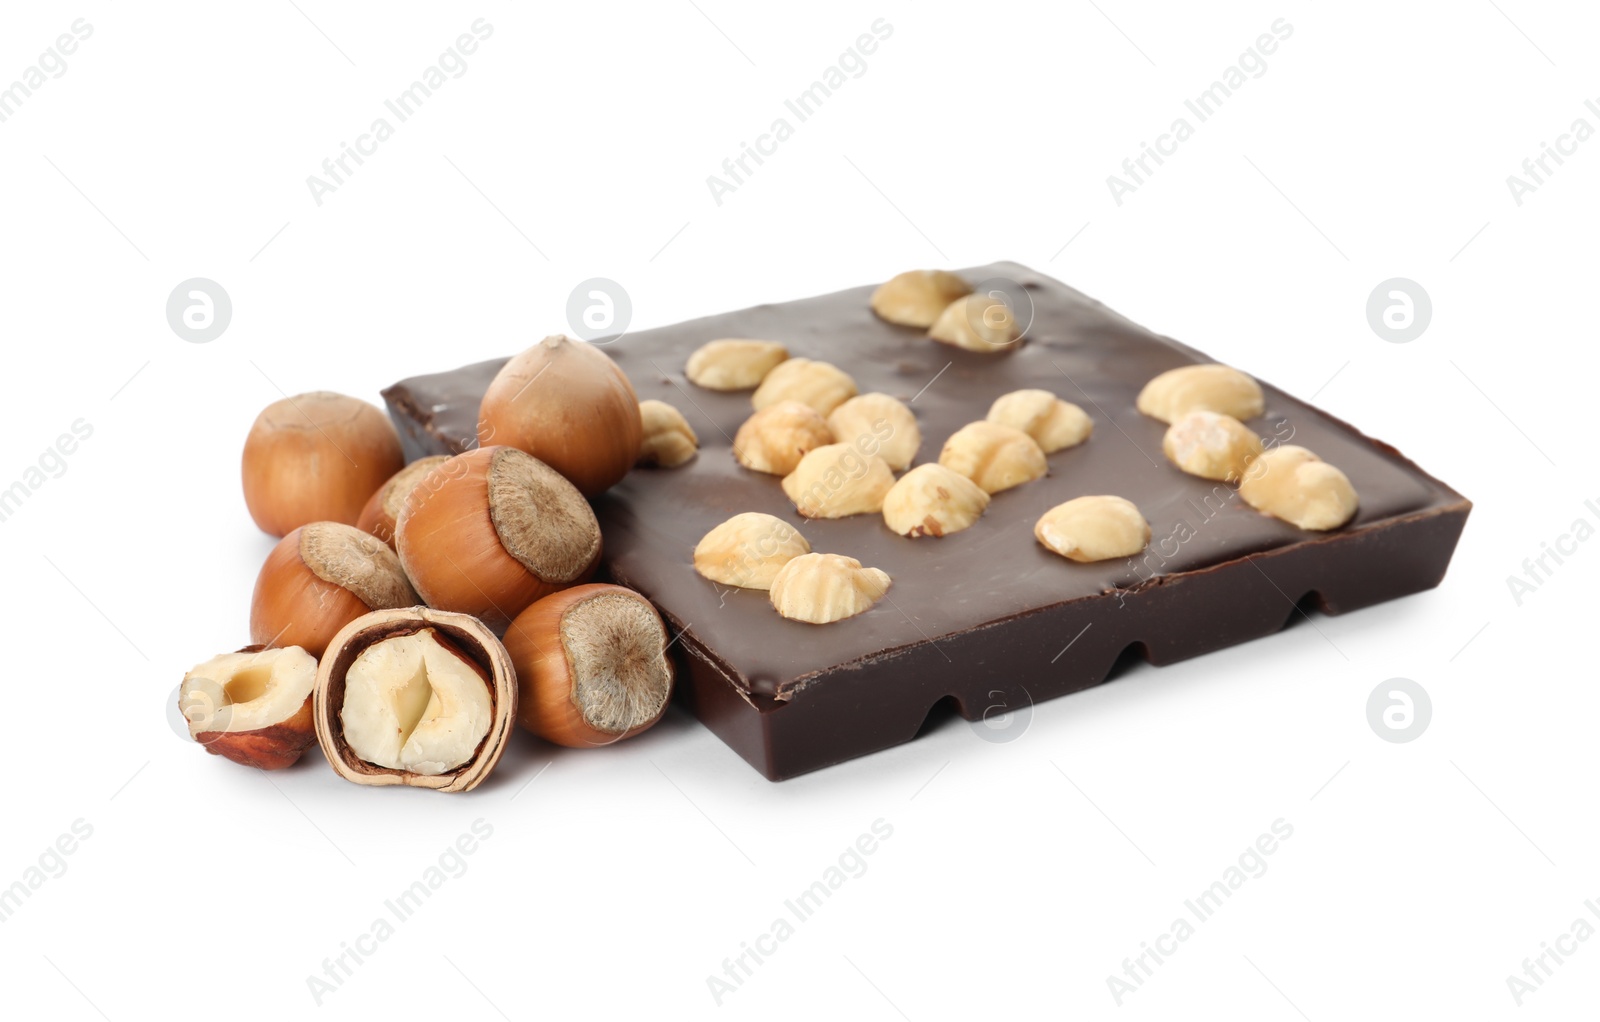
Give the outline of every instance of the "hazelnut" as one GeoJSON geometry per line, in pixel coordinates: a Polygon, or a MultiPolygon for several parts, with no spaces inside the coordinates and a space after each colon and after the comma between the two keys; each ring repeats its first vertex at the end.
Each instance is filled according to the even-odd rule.
{"type": "Polygon", "coordinates": [[[395,524],[401,509],[412,490],[435,468],[449,460],[447,454],[423,458],[408,464],[381,486],[368,501],[356,523],[356,527],[377,537],[393,549],[395,524]]]}
{"type": "Polygon", "coordinates": [[[601,554],[601,533],[592,509],[575,487],[551,467],[513,447],[493,446],[461,454],[435,470],[411,495],[401,513],[397,529],[398,556],[417,591],[430,607],[471,614],[498,631],[538,598],[590,579],[601,554]]]}
{"type": "Polygon", "coordinates": [[[698,438],[680,411],[668,403],[653,398],[640,402],[643,438],[637,464],[673,468],[681,466],[693,458],[698,448],[698,438]]]}
{"type": "Polygon", "coordinates": [[[641,412],[634,389],[623,371],[598,347],[558,335],[547,338],[510,360],[492,381],[481,403],[478,436],[480,445],[507,445],[532,455],[571,481],[586,496],[596,496],[623,478],[636,461],[642,442],[641,412]]]}
{"type": "Polygon", "coordinates": [[[892,323],[925,329],[931,327],[946,308],[953,302],[971,293],[972,289],[962,278],[944,270],[913,270],[898,274],[877,288],[871,298],[871,308],[880,317],[892,323]]]}
{"type": "Polygon", "coordinates": [[[971,351],[994,354],[1005,351],[1021,338],[1022,333],[1009,306],[1003,301],[989,295],[971,294],[956,300],[943,310],[927,333],[932,339],[971,351]]]}
{"type": "Polygon", "coordinates": [[[995,400],[986,417],[988,421],[1019,429],[1032,437],[1046,454],[1075,446],[1087,440],[1093,431],[1093,421],[1081,407],[1063,400],[1048,391],[1039,389],[1024,389],[1008,393],[995,400]]]}
{"type": "Polygon", "coordinates": [[[247,766],[268,770],[290,767],[316,739],[312,721],[312,693],[316,683],[317,659],[298,647],[266,649],[254,645],[239,652],[215,657],[189,670],[180,688],[179,708],[188,723],[191,737],[212,753],[247,766]]]}
{"type": "Polygon", "coordinates": [[[1232,416],[1196,409],[1177,418],[1164,435],[1162,447],[1167,458],[1184,472],[1203,478],[1237,483],[1242,479],[1249,464],[1263,452],[1262,439],[1232,416]]]}
{"type": "Polygon", "coordinates": [[[560,745],[577,748],[611,744],[639,733],[654,725],[665,712],[675,673],[665,651],[670,638],[659,614],[646,598],[626,587],[592,583],[542,598],[517,617],[506,634],[506,646],[516,671],[519,689],[519,724],[536,735],[560,745]]]}
{"type": "Polygon", "coordinates": [[[1346,475],[1305,448],[1292,445],[1282,445],[1264,453],[1250,464],[1240,484],[1239,494],[1252,507],[1305,530],[1324,531],[1339,528],[1354,516],[1359,504],[1355,489],[1346,475]]]}
{"type": "Polygon", "coordinates": [[[1048,468],[1043,450],[1031,436],[1017,428],[987,421],[978,421],[963,427],[948,439],[941,450],[939,463],[971,480],[991,495],[1044,476],[1048,468]]]}
{"type": "Polygon", "coordinates": [[[896,471],[902,471],[909,466],[921,444],[920,430],[911,409],[898,399],[884,393],[869,393],[846,400],[828,415],[827,423],[837,441],[855,445],[862,453],[879,455],[896,471]]]}
{"type": "Polygon", "coordinates": [[[727,585],[760,590],[770,589],[772,579],[780,568],[795,557],[811,552],[809,543],[790,523],[771,515],[757,512],[746,512],[734,516],[709,531],[694,548],[693,556],[694,570],[707,579],[727,585]]]}
{"type": "Polygon", "coordinates": [[[687,362],[686,375],[691,382],[703,388],[719,391],[738,391],[757,387],[771,370],[789,358],[787,348],[780,342],[745,339],[721,339],[708,342],[692,353],[687,362]]]}
{"type": "Polygon", "coordinates": [[[864,455],[852,444],[836,443],[820,447],[806,454],[792,472],[783,478],[781,486],[803,516],[814,518],[840,518],[862,513],[876,513],[882,509],[885,496],[894,483],[893,473],[883,459],[874,455],[864,455]]]}
{"type": "Polygon", "coordinates": [[[450,792],[469,791],[487,777],[500,759],[517,713],[518,693],[514,669],[505,648],[483,623],[469,616],[420,607],[375,612],[348,624],[334,640],[319,667],[314,704],[314,720],[318,741],[337,774],[362,785],[406,785],[450,792]]]}
{"type": "Polygon", "coordinates": [[[320,521],[301,527],[279,541],[259,572],[252,601],[249,626],[253,642],[267,646],[297,646],[320,658],[337,632],[353,620],[373,610],[412,606],[419,602],[394,551],[377,538],[350,525],[320,521]]]}
{"type": "Polygon", "coordinates": [[[1160,374],[1149,381],[1137,397],[1137,408],[1141,413],[1169,424],[1192,410],[1207,410],[1242,420],[1258,416],[1264,413],[1264,396],[1258,383],[1251,377],[1233,368],[1218,364],[1199,364],[1180,367],[1160,374]]]}
{"type": "Polygon", "coordinates": [[[1076,498],[1051,508],[1036,523],[1034,533],[1039,542],[1048,549],[1075,562],[1084,563],[1134,556],[1144,549],[1153,532],[1135,504],[1121,497],[1096,495],[1076,498]]]}
{"type": "Polygon", "coordinates": [[[391,476],[403,467],[404,460],[396,431],[383,412],[362,400],[328,392],[315,392],[273,402],[258,415],[246,439],[241,463],[245,502],[253,520],[264,531],[279,538],[299,527],[319,520],[355,525],[368,498],[391,476]]]}
{"type": "Polygon", "coordinates": [[[774,577],[769,596],[774,607],[784,618],[816,624],[825,624],[851,617],[868,609],[887,592],[892,580],[886,573],[876,568],[864,568],[857,559],[837,554],[809,553],[791,559],[774,577]]]}
{"type": "Polygon", "coordinates": [[[991,498],[983,489],[966,477],[942,465],[925,463],[902,476],[891,488],[884,498],[883,513],[886,524],[895,532],[908,537],[929,536],[939,537],[960,531],[974,524],[987,508],[991,498]]]}
{"type": "Polygon", "coordinates": [[[733,455],[740,464],[752,470],[782,476],[791,473],[806,453],[835,441],[834,437],[823,417],[812,407],[797,401],[781,401],[757,411],[740,426],[733,440],[733,455]]]}
{"type": "Polygon", "coordinates": [[[801,358],[790,358],[772,369],[762,381],[752,397],[753,408],[760,410],[784,400],[794,400],[809,405],[825,417],[841,404],[858,393],[857,385],[850,376],[830,363],[801,358]]]}

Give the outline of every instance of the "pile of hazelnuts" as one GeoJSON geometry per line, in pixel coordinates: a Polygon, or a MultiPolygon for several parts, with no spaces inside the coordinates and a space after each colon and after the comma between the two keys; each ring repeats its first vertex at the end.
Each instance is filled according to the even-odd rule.
{"type": "Polygon", "coordinates": [[[340,775],[358,783],[465,791],[479,784],[500,760],[514,723],[551,742],[577,748],[611,744],[650,728],[664,712],[674,682],[667,629],[649,600],[625,587],[593,582],[603,539],[589,499],[618,482],[641,457],[643,431],[639,401],[625,374],[598,347],[552,336],[510,360],[491,384],[480,408],[478,445],[460,455],[428,457],[406,464],[396,430],[381,410],[359,399],[324,392],[283,399],[260,412],[243,447],[244,500],[257,526],[280,540],[259,572],[250,610],[250,647],[198,664],[180,687],[179,704],[192,736],[210,751],[247,766],[273,770],[291,765],[315,742],[340,775]]]}

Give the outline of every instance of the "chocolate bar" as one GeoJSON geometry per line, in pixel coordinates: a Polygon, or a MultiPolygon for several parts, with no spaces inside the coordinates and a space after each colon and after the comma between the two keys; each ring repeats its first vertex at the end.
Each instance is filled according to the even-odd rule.
{"type": "MultiPolygon", "coordinates": [[[[624,335],[604,345],[639,393],[677,406],[700,436],[699,455],[679,469],[638,469],[593,502],[604,536],[604,572],[650,598],[678,636],[679,697],[707,726],[770,780],[784,779],[911,740],[941,702],[974,721],[997,706],[1021,707],[1100,684],[1128,650],[1159,666],[1276,632],[1308,606],[1336,615],[1439,585],[1472,505],[1383,442],[1263,382],[1265,413],[1248,424],[1268,441],[1305,446],[1349,476],[1361,501],[1354,519],[1332,532],[1307,532],[1250,508],[1231,486],[1184,474],[1162,455],[1165,424],[1140,414],[1134,403],[1143,385],[1165,370],[1211,360],[1193,349],[1143,329],[1078,291],[1015,263],[959,271],[968,282],[1004,280],[1027,328],[1024,341],[1003,353],[974,352],[930,340],[922,331],[880,320],[870,309],[871,286],[624,335]],[[887,392],[912,407],[924,439],[914,464],[936,460],[943,441],[1009,391],[1040,387],[1082,407],[1096,422],[1088,442],[1048,455],[1048,476],[997,494],[977,524],[955,535],[906,538],[872,514],[825,520],[801,518],[774,476],[743,469],[731,455],[732,437],[751,412],[751,393],[704,390],[684,378],[688,356],[708,340],[728,337],[781,340],[793,355],[832,362],[854,377],[862,392],[887,392]],[[818,626],[779,617],[762,591],[724,587],[696,574],[690,555],[701,536],[734,514],[761,511],[794,523],[816,551],[845,554],[888,573],[893,583],[885,598],[853,618],[818,626]],[[1085,494],[1117,494],[1135,503],[1153,529],[1150,544],[1138,557],[1081,564],[1064,559],[1034,541],[1033,524],[1052,506],[1085,494]]],[[[383,393],[410,459],[474,447],[479,401],[503,360],[398,382],[383,393]]]]}

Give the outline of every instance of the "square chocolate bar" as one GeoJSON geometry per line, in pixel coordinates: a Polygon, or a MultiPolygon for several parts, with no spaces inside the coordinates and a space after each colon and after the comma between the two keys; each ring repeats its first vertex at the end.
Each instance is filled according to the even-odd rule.
{"type": "MultiPolygon", "coordinates": [[[[1199,352],[1139,327],[1070,287],[1014,263],[960,271],[968,282],[1001,280],[1027,330],[1024,341],[998,353],[963,350],[879,318],[869,306],[873,287],[738,311],[622,336],[604,345],[644,399],[661,399],[682,411],[702,442],[697,457],[676,469],[638,469],[593,502],[604,534],[604,573],[650,598],[675,632],[680,698],[706,725],[769,779],[779,780],[909,741],[942,701],[971,721],[999,706],[1017,708],[1099,684],[1129,650],[1160,666],[1275,632],[1310,605],[1334,615],[1434,587],[1441,581],[1472,505],[1383,442],[1265,383],[1265,413],[1247,423],[1270,443],[1302,445],[1346,473],[1361,501],[1353,519],[1335,531],[1309,532],[1254,510],[1228,484],[1184,474],[1162,454],[1166,425],[1137,411],[1135,398],[1150,379],[1171,368],[1211,361],[1199,352]],[[732,457],[732,437],[752,412],[751,393],[704,390],[685,379],[686,360],[703,343],[720,337],[781,340],[792,355],[831,362],[854,377],[862,393],[886,392],[911,406],[924,439],[914,464],[936,461],[943,442],[964,425],[984,418],[996,397],[1025,387],[1048,390],[1088,411],[1096,427],[1087,442],[1048,455],[1048,476],[996,494],[977,524],[953,535],[908,538],[891,531],[880,514],[814,520],[800,516],[774,476],[747,470],[732,457]],[[865,612],[825,626],[789,620],[776,613],[765,591],[725,587],[696,574],[691,553],[704,534],[737,513],[765,512],[793,523],[815,551],[849,555],[890,575],[892,588],[865,612]],[[1066,560],[1034,540],[1034,525],[1043,513],[1070,498],[1115,494],[1135,503],[1153,530],[1148,548],[1133,557],[1087,563],[1066,560]]],[[[384,393],[410,459],[474,447],[479,402],[503,360],[398,382],[384,393]]]]}

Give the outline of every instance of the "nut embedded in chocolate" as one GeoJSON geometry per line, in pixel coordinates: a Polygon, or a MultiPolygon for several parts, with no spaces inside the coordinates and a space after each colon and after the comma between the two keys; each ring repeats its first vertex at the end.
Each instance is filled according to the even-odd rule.
{"type": "Polygon", "coordinates": [[[953,434],[945,443],[940,454],[939,463],[970,479],[991,495],[1043,477],[1049,471],[1044,452],[1032,437],[1016,428],[984,420],[970,423],[953,434]]]}
{"type": "Polygon", "coordinates": [[[790,358],[774,368],[765,376],[752,396],[752,406],[758,411],[781,401],[794,400],[809,405],[824,417],[859,391],[850,375],[831,363],[802,358],[790,358]]]}
{"type": "Polygon", "coordinates": [[[322,660],[317,676],[314,705],[316,736],[334,770],[347,780],[364,785],[405,785],[450,792],[468,791],[483,781],[498,763],[517,713],[518,697],[515,671],[505,647],[484,624],[471,616],[419,607],[375,612],[353,622],[340,632],[322,660]]]}
{"type": "Polygon", "coordinates": [[[1023,389],[1008,393],[995,400],[986,416],[986,420],[1021,430],[1033,438],[1046,454],[1075,446],[1087,440],[1093,431],[1093,421],[1081,407],[1061,399],[1049,391],[1038,389],[1023,389]]]}
{"type": "Polygon", "coordinates": [[[780,342],[746,339],[718,339],[706,343],[690,355],[686,367],[686,376],[695,385],[715,391],[737,391],[756,388],[771,370],[789,358],[787,348],[780,342]]]}
{"type": "Polygon", "coordinates": [[[770,593],[771,605],[785,618],[815,624],[827,624],[862,613],[884,596],[891,584],[889,575],[878,568],[864,568],[857,559],[837,554],[809,553],[792,559],[774,577],[770,593]]]}
{"type": "Polygon", "coordinates": [[[712,528],[700,541],[693,551],[693,563],[698,574],[712,581],[741,588],[768,590],[775,575],[787,562],[811,550],[809,543],[791,524],[772,515],[756,512],[743,512],[712,528]]]}
{"type": "Polygon", "coordinates": [[[1142,413],[1169,424],[1193,410],[1207,410],[1242,420],[1262,415],[1265,407],[1264,395],[1259,385],[1252,377],[1228,366],[1217,364],[1198,364],[1179,367],[1162,373],[1148,381],[1137,397],[1137,408],[1142,413]]]}
{"type": "Polygon", "coordinates": [[[884,498],[883,513],[886,524],[895,532],[913,538],[924,536],[940,537],[964,530],[974,524],[988,507],[991,499],[988,493],[969,479],[941,464],[923,464],[909,471],[893,485],[884,498]]]}
{"type": "Polygon", "coordinates": [[[1254,508],[1309,531],[1325,531],[1339,528],[1353,518],[1359,506],[1358,496],[1348,477],[1339,469],[1323,461],[1305,447],[1281,445],[1265,453],[1251,464],[1240,484],[1240,496],[1254,508]]]}
{"type": "Polygon", "coordinates": [[[643,438],[637,464],[665,468],[675,468],[685,464],[695,456],[699,443],[697,435],[679,410],[666,402],[655,399],[649,399],[639,403],[643,430],[643,438]]]}
{"type": "Polygon", "coordinates": [[[834,442],[835,438],[823,416],[810,406],[798,401],[786,400],[769,405],[754,413],[739,427],[733,440],[733,454],[738,463],[751,470],[781,476],[789,475],[808,452],[834,442]]]}
{"type": "Polygon", "coordinates": [[[1073,499],[1051,508],[1035,523],[1035,536],[1046,548],[1070,560],[1085,563],[1134,556],[1143,550],[1151,539],[1152,529],[1135,504],[1121,497],[1105,495],[1092,495],[1073,499]]]}

